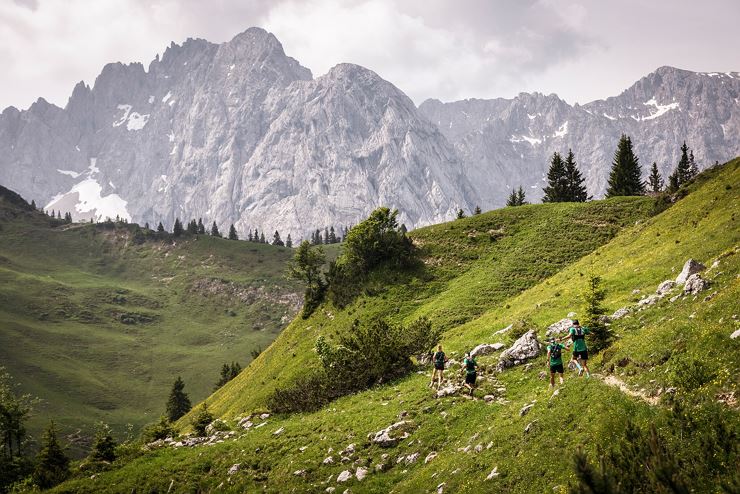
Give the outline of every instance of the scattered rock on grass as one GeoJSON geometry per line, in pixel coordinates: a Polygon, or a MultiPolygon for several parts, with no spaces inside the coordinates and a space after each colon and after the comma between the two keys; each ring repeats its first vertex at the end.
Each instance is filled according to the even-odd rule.
{"type": "Polygon", "coordinates": [[[433,459],[437,457],[438,453],[435,451],[433,451],[429,453],[425,459],[424,462],[426,464],[433,460],[433,459]]]}
{"type": "Polygon", "coordinates": [[[366,468],[362,467],[358,467],[355,473],[355,477],[356,477],[358,481],[362,481],[367,475],[368,471],[366,468]]]}
{"type": "Polygon", "coordinates": [[[701,277],[701,274],[695,273],[688,277],[685,283],[683,291],[686,294],[697,294],[704,290],[709,286],[709,282],[701,277]]]}
{"type": "Polygon", "coordinates": [[[335,463],[334,462],[334,460],[332,456],[328,456],[330,457],[326,457],[322,462],[322,464],[326,465],[335,463]]]}
{"type": "Polygon", "coordinates": [[[395,423],[386,428],[376,432],[368,434],[368,440],[382,447],[395,447],[399,441],[408,437],[408,433],[404,431],[400,432],[404,427],[410,425],[408,421],[403,420],[395,423]]]}
{"type": "Polygon", "coordinates": [[[488,354],[494,353],[500,350],[506,346],[502,343],[494,343],[492,344],[481,344],[475,347],[471,352],[471,356],[474,357],[485,355],[490,355],[488,354]]]}
{"type": "Polygon", "coordinates": [[[686,282],[691,275],[698,273],[704,270],[705,266],[698,262],[693,259],[688,259],[684,265],[681,272],[675,280],[676,284],[682,284],[686,282]]]}
{"type": "Polygon", "coordinates": [[[557,322],[550,325],[547,329],[545,334],[547,338],[554,335],[562,334],[568,331],[568,330],[572,325],[572,318],[564,318],[557,322]]]}
{"type": "Polygon", "coordinates": [[[348,470],[344,470],[339,474],[337,478],[337,482],[345,482],[352,478],[352,473],[348,470]]]}
{"type": "Polygon", "coordinates": [[[659,284],[656,290],[656,294],[663,296],[669,292],[675,287],[676,283],[675,281],[671,280],[666,280],[659,284]]]}
{"type": "Polygon", "coordinates": [[[233,475],[237,473],[239,471],[240,465],[238,462],[237,464],[233,464],[229,469],[228,471],[228,475],[233,475]]]}
{"type": "Polygon", "coordinates": [[[526,415],[534,406],[535,404],[534,402],[526,405],[520,409],[519,415],[522,416],[526,415]]]}
{"type": "Polygon", "coordinates": [[[527,360],[535,357],[540,354],[542,347],[541,343],[537,339],[536,334],[534,330],[529,330],[523,335],[509,348],[503,352],[499,358],[499,362],[497,368],[500,371],[523,363],[527,360]]]}
{"type": "Polygon", "coordinates": [[[731,340],[732,339],[738,339],[736,338],[740,337],[740,329],[739,329],[735,331],[730,335],[731,340]]]}
{"type": "Polygon", "coordinates": [[[631,308],[627,307],[623,307],[614,312],[611,317],[612,320],[615,320],[623,318],[631,312],[631,308]]]}
{"type": "Polygon", "coordinates": [[[486,478],[486,480],[491,480],[499,476],[499,472],[497,471],[497,467],[494,467],[493,469],[486,478]]]}

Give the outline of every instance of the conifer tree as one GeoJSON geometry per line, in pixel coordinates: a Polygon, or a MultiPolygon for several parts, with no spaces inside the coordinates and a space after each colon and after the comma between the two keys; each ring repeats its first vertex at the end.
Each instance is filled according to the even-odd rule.
{"type": "Polygon", "coordinates": [[[474,215],[478,215],[482,213],[480,206],[476,205],[474,212],[474,215]]]}
{"type": "Polygon", "coordinates": [[[667,190],[670,194],[676,192],[685,182],[691,178],[691,165],[689,155],[688,147],[685,141],[684,141],[681,147],[681,157],[674,172],[669,177],[669,181],[667,190]]]}
{"type": "Polygon", "coordinates": [[[260,235],[260,243],[265,244],[266,242],[265,236],[263,231],[260,235]]]}
{"type": "Polygon", "coordinates": [[[645,187],[644,183],[641,179],[641,169],[637,156],[634,154],[631,139],[623,133],[616,149],[608,182],[606,197],[643,195],[645,192],[645,187]]]}
{"type": "Polygon", "coordinates": [[[37,208],[35,201],[36,200],[32,200],[31,203],[31,207],[33,208],[34,212],[37,208]]]}
{"type": "Polygon", "coordinates": [[[148,230],[150,229],[150,226],[148,222],[146,222],[144,226],[145,229],[148,230]]]}
{"type": "Polygon", "coordinates": [[[191,219],[191,220],[188,224],[187,228],[187,232],[194,235],[197,234],[197,224],[195,219],[191,219]]]}
{"type": "Polygon", "coordinates": [[[691,179],[695,177],[698,173],[699,172],[698,167],[695,161],[693,150],[691,150],[689,156],[689,179],[691,179]]]}
{"type": "Polygon", "coordinates": [[[648,186],[651,192],[656,193],[662,192],[663,184],[663,179],[658,169],[656,161],[651,165],[651,170],[648,181],[648,186]]]}
{"type": "Polygon", "coordinates": [[[238,235],[236,230],[233,224],[232,223],[229,230],[228,239],[231,240],[238,240],[238,235]]]}
{"type": "Polygon", "coordinates": [[[206,429],[209,424],[213,421],[213,416],[208,410],[206,401],[204,402],[195,416],[192,423],[194,432],[197,437],[202,437],[206,436],[206,429]]]}
{"type": "Polygon", "coordinates": [[[184,387],[185,385],[180,376],[178,376],[174,383],[169,397],[167,402],[166,411],[166,416],[170,422],[174,422],[191,410],[191,403],[188,396],[184,391],[184,387]]]}
{"type": "Polygon", "coordinates": [[[292,239],[290,233],[289,233],[287,237],[285,242],[285,246],[288,248],[292,248],[292,239]]]}
{"type": "Polygon", "coordinates": [[[51,216],[53,218],[55,218],[55,212],[53,208],[51,211],[50,217],[51,216]]]}
{"type": "Polygon", "coordinates": [[[115,451],[116,443],[112,436],[111,428],[106,424],[102,422],[98,424],[94,441],[92,447],[90,458],[95,461],[100,461],[113,462],[116,457],[115,451]]]}
{"type": "Polygon", "coordinates": [[[59,209],[57,212],[57,219],[61,219],[61,213],[59,209]]]}
{"type": "Polygon", "coordinates": [[[55,425],[53,421],[51,421],[42,438],[42,445],[36,459],[36,465],[33,476],[34,482],[40,487],[46,489],[53,487],[67,478],[69,474],[69,459],[65,454],[57,438],[57,433],[55,425]]]}
{"type": "Polygon", "coordinates": [[[461,207],[457,212],[457,219],[462,219],[466,217],[464,210],[461,207]]]}
{"type": "Polygon", "coordinates": [[[329,244],[331,243],[329,237],[329,231],[327,227],[325,227],[324,231],[323,240],[323,244],[329,244]]]}
{"type": "Polygon", "coordinates": [[[201,234],[201,235],[206,233],[204,223],[203,223],[201,218],[199,218],[197,224],[197,234],[201,234]]]}
{"type": "Polygon", "coordinates": [[[562,202],[567,201],[568,189],[568,180],[567,180],[565,164],[560,154],[555,151],[550,161],[550,165],[547,176],[548,184],[543,190],[544,194],[542,201],[543,203],[554,202],[562,202]]]}
{"type": "Polygon", "coordinates": [[[587,190],[584,184],[584,180],[576,164],[573,152],[570,149],[564,163],[565,168],[566,188],[566,200],[569,202],[585,202],[588,198],[587,190]]]}
{"type": "Polygon", "coordinates": [[[525,193],[522,187],[523,186],[519,186],[517,193],[517,205],[520,206],[527,204],[526,200],[525,199],[525,193]]]}
{"type": "Polygon", "coordinates": [[[337,240],[335,231],[333,226],[331,226],[329,230],[329,242],[327,243],[332,244],[337,243],[337,240]]]}
{"type": "Polygon", "coordinates": [[[516,189],[513,188],[507,199],[506,206],[509,207],[517,206],[518,204],[518,197],[516,189]]]}
{"type": "Polygon", "coordinates": [[[284,246],[284,242],[281,239],[279,232],[276,230],[274,233],[273,238],[272,245],[277,246],[284,246]]]}
{"type": "Polygon", "coordinates": [[[180,218],[176,218],[173,228],[173,234],[176,238],[182,235],[184,231],[183,228],[182,224],[179,219],[180,218]]]}
{"type": "Polygon", "coordinates": [[[248,236],[247,240],[248,242],[252,242],[253,240],[253,236],[250,228],[248,231],[248,236]]]}
{"type": "Polygon", "coordinates": [[[606,309],[601,305],[606,296],[606,292],[600,287],[601,283],[601,278],[592,274],[588,280],[588,284],[583,296],[586,306],[585,312],[586,316],[585,325],[589,328],[591,335],[591,341],[589,345],[595,352],[605,349],[610,344],[613,337],[611,330],[602,320],[602,316],[606,313],[606,309]]]}
{"type": "Polygon", "coordinates": [[[257,229],[255,228],[253,237],[253,241],[256,243],[260,242],[259,241],[259,234],[257,229]]]}
{"type": "Polygon", "coordinates": [[[162,223],[163,222],[159,222],[157,229],[157,232],[162,233],[165,231],[164,227],[162,223]]]}
{"type": "Polygon", "coordinates": [[[221,237],[218,227],[215,221],[214,221],[211,228],[211,235],[215,237],[221,237]]]}

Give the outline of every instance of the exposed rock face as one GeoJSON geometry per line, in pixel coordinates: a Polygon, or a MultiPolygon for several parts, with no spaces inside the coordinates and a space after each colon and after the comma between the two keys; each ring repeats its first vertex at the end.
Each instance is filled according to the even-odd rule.
{"type": "Polygon", "coordinates": [[[703,271],[705,267],[702,263],[698,262],[693,259],[688,259],[684,265],[681,272],[676,279],[676,284],[682,284],[686,282],[690,276],[696,273],[703,271]]]}
{"type": "Polygon", "coordinates": [[[470,99],[446,103],[429,99],[418,107],[445,135],[454,145],[482,202],[483,209],[503,206],[510,189],[523,185],[529,201],[541,198],[550,157],[555,150],[565,154],[572,147],[590,194],[597,198],[603,195],[615,147],[621,134],[625,133],[631,136],[646,179],[650,163],[656,161],[664,178],[670,174],[680,158],[679,149],[684,139],[692,149],[701,168],[736,157],[740,148],[740,76],[737,72],[705,74],[667,67],[662,67],[638,81],[620,95],[582,105],[572,106],[554,95],[522,93],[512,99],[497,98],[492,100],[470,99]]]}
{"type": "Polygon", "coordinates": [[[458,207],[468,210],[475,205],[470,186],[453,148],[404,93],[374,73],[356,65],[342,64],[313,80],[310,71],[285,54],[277,38],[261,29],[251,28],[224,44],[189,39],[182,46],[173,44],[145,70],[141,64],[108,64],[91,87],[78,84],[64,110],[40,100],[23,113],[11,107],[0,115],[0,180],[41,205],[72,212],[74,218],[117,216],[156,225],[160,220],[170,229],[175,217],[215,221],[223,232],[232,222],[243,236],[248,229],[291,234],[296,241],[317,227],[354,225],[380,204],[398,208],[408,228],[453,218],[458,207]]]}
{"type": "Polygon", "coordinates": [[[683,291],[686,294],[697,294],[704,290],[709,286],[709,282],[701,277],[700,273],[696,273],[689,276],[685,283],[683,291]]]}
{"type": "Polygon", "coordinates": [[[501,354],[497,368],[501,370],[524,363],[526,361],[539,355],[542,349],[542,345],[538,340],[534,330],[530,330],[519,338],[512,346],[501,354]]]}
{"type": "Polygon", "coordinates": [[[471,352],[471,356],[474,357],[491,354],[496,352],[505,347],[504,343],[496,343],[492,344],[482,344],[475,347],[471,352]]]}

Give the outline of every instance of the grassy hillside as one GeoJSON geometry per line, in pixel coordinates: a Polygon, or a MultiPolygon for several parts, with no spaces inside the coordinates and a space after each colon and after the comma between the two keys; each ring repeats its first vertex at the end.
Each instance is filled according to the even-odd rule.
{"type": "Polygon", "coordinates": [[[21,390],[43,399],[32,424],[35,431],[53,416],[66,432],[79,429],[86,435],[95,421],[105,420],[121,435],[129,422],[137,428],[160,417],[173,379],[181,374],[193,402],[210,394],[223,362],[239,361],[245,366],[251,359],[251,351],[266,348],[292,318],[301,300],[300,287],[285,278],[285,264],[292,254],[290,249],[203,236],[175,238],[154,235],[139,245],[134,240],[135,225],[61,225],[36,212],[25,210],[7,193],[0,196],[0,362],[21,385],[21,390]]]}
{"type": "MultiPolygon", "coordinates": [[[[266,418],[265,425],[237,431],[235,438],[207,446],[132,451],[109,470],[91,478],[85,473],[57,488],[58,492],[132,491],[321,492],[328,488],[358,492],[564,492],[574,478],[572,455],[580,447],[593,460],[600,449],[620,444],[631,422],[639,428],[637,437],[648,437],[650,424],[677,455],[679,470],[696,479],[713,479],[700,484],[697,492],[719,492],[717,474],[725,480],[738,470],[737,456],[721,451],[722,440],[740,434],[740,419],[736,398],[740,368],[740,339],[729,339],[738,326],[740,215],[740,162],[740,158],[700,176],[686,191],[690,193],[666,211],[651,217],[651,199],[615,199],[579,205],[547,205],[505,209],[412,233],[422,250],[425,268],[411,273],[378,272],[355,303],[341,311],[326,304],[307,320],[295,319],[270,347],[235,380],[208,399],[209,408],[235,428],[238,416],[264,409],[266,397],[277,386],[291,381],[317,362],[312,347],[319,333],[332,337],[348,329],[352,320],[384,316],[404,323],[424,314],[446,329],[443,343],[453,358],[480,343],[513,342],[513,331],[495,335],[496,331],[524,318],[543,336],[546,327],[571,312],[583,312],[582,294],[589,274],[602,276],[607,293],[605,304],[610,311],[635,303],[665,279],[674,279],[689,256],[714,267],[703,274],[712,284],[707,291],[670,302],[668,297],[611,324],[618,340],[591,361],[593,379],[580,379],[571,373],[555,395],[539,375],[545,359],[496,374],[491,372],[498,355],[482,357],[481,392],[497,396],[492,402],[455,396],[437,398],[427,387],[429,369],[384,386],[342,398],[318,412],[266,418]],[[409,436],[394,447],[385,449],[371,443],[366,436],[397,421],[403,416],[409,436]],[[369,469],[365,480],[337,481],[343,470],[355,474],[359,466],[369,469]],[[678,398],[689,407],[686,413],[672,413],[670,404],[678,398]],[[711,463],[714,471],[700,470],[711,463]]],[[[448,378],[460,380],[459,374],[448,371],[448,378]]]]}

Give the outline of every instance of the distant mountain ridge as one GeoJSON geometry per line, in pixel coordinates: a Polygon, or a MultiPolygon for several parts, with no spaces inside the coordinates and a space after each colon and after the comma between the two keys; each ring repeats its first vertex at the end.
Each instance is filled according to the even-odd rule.
{"type": "Polygon", "coordinates": [[[525,185],[530,200],[539,198],[549,154],[572,147],[585,174],[590,193],[598,197],[603,191],[611,155],[620,133],[631,133],[645,168],[654,160],[667,172],[684,137],[688,140],[701,167],[740,154],[740,74],[700,74],[664,67],[642,79],[618,97],[574,107],[552,95],[522,93],[514,99],[468,100],[450,103],[428,100],[417,108],[403,92],[373,72],[356,65],[342,63],[314,80],[310,71],[285,54],[277,38],[261,29],[252,27],[222,45],[191,38],[181,45],[173,43],[145,69],[141,63],[106,65],[92,87],[79,82],[64,109],[40,99],[24,112],[9,106],[0,115],[0,182],[48,208],[71,212],[76,219],[115,217],[171,226],[175,218],[215,221],[223,231],[232,222],[242,234],[254,229],[302,238],[317,227],[353,225],[380,204],[398,208],[409,229],[452,218],[459,207],[470,212],[477,204],[486,209],[502,206],[510,187],[525,185]]]}

